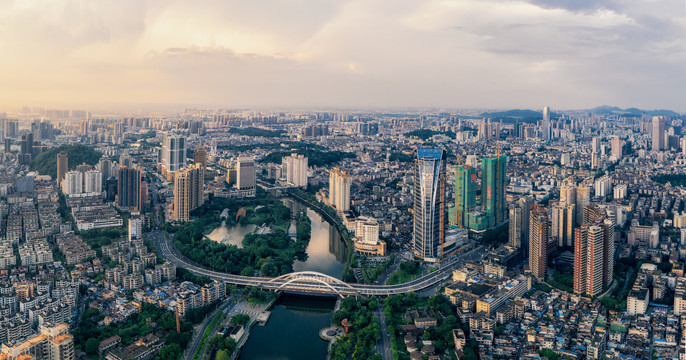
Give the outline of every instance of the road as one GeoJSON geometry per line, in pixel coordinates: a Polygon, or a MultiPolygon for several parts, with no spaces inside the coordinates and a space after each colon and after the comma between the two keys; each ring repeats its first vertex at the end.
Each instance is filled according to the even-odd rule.
{"type": "Polygon", "coordinates": [[[387,328],[385,320],[385,316],[382,305],[377,298],[377,303],[379,306],[374,313],[378,320],[380,325],[380,331],[381,339],[377,344],[376,349],[377,353],[381,355],[384,360],[393,360],[393,355],[391,343],[391,339],[387,328]]]}
{"type": "MultiPolygon", "coordinates": [[[[191,360],[196,352],[198,347],[207,328],[213,319],[219,311],[223,311],[226,315],[229,313],[234,304],[234,297],[229,297],[224,304],[216,309],[209,315],[205,318],[198,328],[193,330],[194,336],[192,340],[191,345],[187,350],[186,355],[186,360],[191,360]]],[[[209,342],[209,336],[207,340],[209,342]]]]}
{"type": "Polygon", "coordinates": [[[180,254],[171,243],[171,237],[156,229],[148,236],[153,240],[158,251],[158,255],[180,267],[184,268],[197,275],[203,275],[213,279],[222,280],[228,283],[244,286],[255,286],[266,290],[283,291],[292,291],[321,294],[333,294],[341,296],[385,296],[419,291],[432,286],[450,277],[453,268],[484,254],[479,251],[483,247],[477,247],[473,250],[459,257],[448,259],[441,264],[439,269],[429,274],[421,276],[402,284],[390,285],[358,284],[346,283],[326,275],[312,272],[304,272],[288,274],[278,278],[241,276],[211,270],[198,266],[180,254]]]}

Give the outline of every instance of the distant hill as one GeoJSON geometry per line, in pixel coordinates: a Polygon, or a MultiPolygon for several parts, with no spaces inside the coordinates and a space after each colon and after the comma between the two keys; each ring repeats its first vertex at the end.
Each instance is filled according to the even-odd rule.
{"type": "MultiPolygon", "coordinates": [[[[499,112],[482,113],[480,116],[483,118],[489,118],[495,121],[501,121],[501,120],[505,123],[519,123],[517,122],[535,123],[543,118],[542,111],[537,111],[526,109],[515,109],[499,112]]],[[[550,113],[551,118],[557,118],[561,115],[554,113],[550,113]]]]}
{"type": "Polygon", "coordinates": [[[614,106],[605,105],[594,108],[586,110],[585,111],[593,114],[608,115],[616,115],[628,117],[640,117],[644,115],[651,116],[659,116],[680,117],[681,115],[671,110],[645,110],[636,108],[632,108],[624,109],[614,106]]]}
{"type": "Polygon", "coordinates": [[[35,171],[42,175],[50,175],[54,180],[56,177],[56,172],[57,154],[62,151],[65,151],[68,155],[68,169],[84,163],[91,165],[97,164],[102,155],[101,153],[96,151],[92,148],[81,144],[66,144],[46,151],[33,158],[30,164],[30,170],[35,171]]]}

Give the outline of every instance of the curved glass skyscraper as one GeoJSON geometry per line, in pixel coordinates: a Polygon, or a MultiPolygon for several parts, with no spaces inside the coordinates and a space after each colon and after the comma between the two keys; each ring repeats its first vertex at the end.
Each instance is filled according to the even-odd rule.
{"type": "Polygon", "coordinates": [[[414,166],[414,217],[413,240],[413,252],[415,256],[426,261],[439,261],[443,256],[443,246],[445,238],[446,221],[445,200],[446,153],[443,149],[429,148],[421,148],[416,151],[414,166]]]}

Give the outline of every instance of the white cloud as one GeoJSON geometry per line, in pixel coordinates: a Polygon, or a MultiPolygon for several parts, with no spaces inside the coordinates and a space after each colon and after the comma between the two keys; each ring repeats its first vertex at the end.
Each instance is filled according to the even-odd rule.
{"type": "Polygon", "coordinates": [[[668,107],[686,111],[675,94],[683,93],[686,74],[681,66],[686,60],[686,8],[677,2],[641,0],[518,1],[504,0],[349,0],[236,0],[166,1],[160,0],[86,1],[48,0],[0,1],[0,66],[9,71],[0,72],[0,98],[8,105],[43,103],[85,104],[109,102],[194,103],[225,105],[439,106],[452,107],[538,107],[542,104],[570,108],[612,103],[624,106],[668,107]]]}

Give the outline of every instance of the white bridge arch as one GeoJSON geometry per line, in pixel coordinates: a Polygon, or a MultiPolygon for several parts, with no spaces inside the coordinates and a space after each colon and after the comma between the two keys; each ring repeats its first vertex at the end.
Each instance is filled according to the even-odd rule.
{"type": "Polygon", "coordinates": [[[320,284],[325,286],[335,292],[336,294],[341,295],[340,290],[332,285],[342,286],[353,291],[356,289],[349,284],[341,280],[328,275],[312,271],[304,271],[300,272],[296,272],[285,274],[275,278],[270,279],[267,283],[278,283],[284,281],[275,290],[281,290],[292,284],[320,284]]]}

